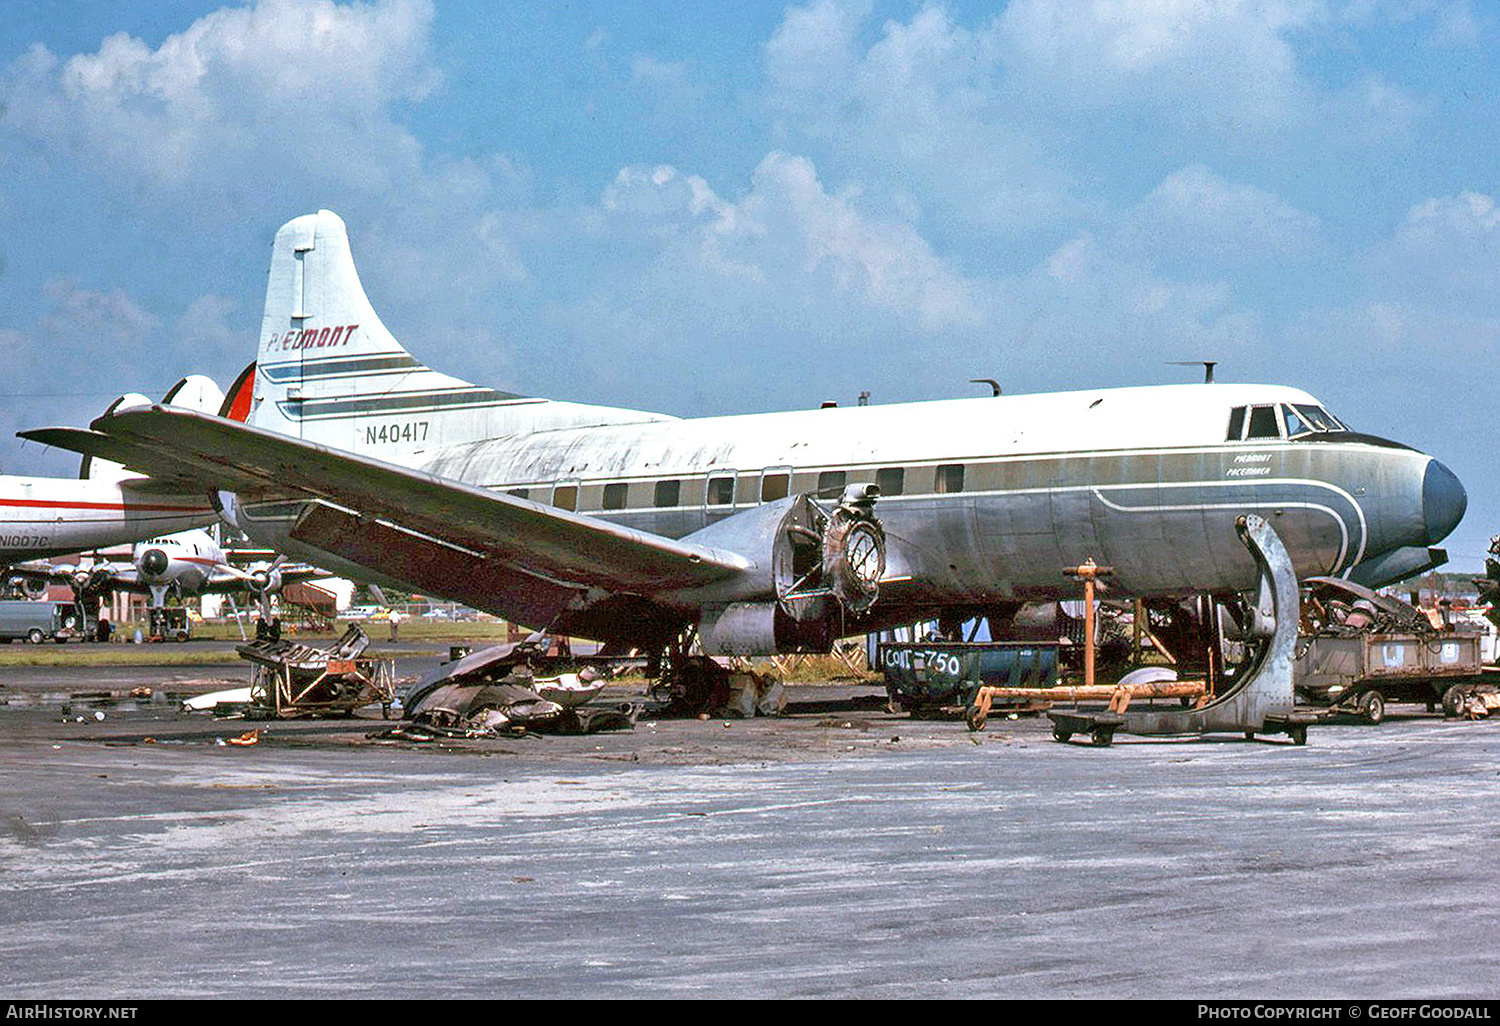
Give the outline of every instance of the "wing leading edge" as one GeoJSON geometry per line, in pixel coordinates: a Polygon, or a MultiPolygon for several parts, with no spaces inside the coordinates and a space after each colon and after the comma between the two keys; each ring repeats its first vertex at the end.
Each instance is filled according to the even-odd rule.
{"type": "Polygon", "coordinates": [[[752,564],[738,553],[666,538],[365,457],[193,411],[158,407],[135,408],[96,419],[90,429],[47,428],[19,433],[23,437],[125,464],[130,470],[257,498],[313,498],[345,507],[361,518],[375,517],[563,585],[648,596],[707,585],[745,572],[752,564]]]}

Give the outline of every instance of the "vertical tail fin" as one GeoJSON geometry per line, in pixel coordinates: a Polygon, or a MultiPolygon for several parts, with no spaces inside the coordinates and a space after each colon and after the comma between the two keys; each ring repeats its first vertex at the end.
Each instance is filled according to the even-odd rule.
{"type": "Polygon", "coordinates": [[[346,449],[378,448],[388,459],[438,441],[441,434],[463,436],[464,431],[437,432],[439,418],[451,422],[453,412],[479,409],[523,398],[485,388],[433,371],[416,360],[385,327],[368,300],[353,261],[345,224],[335,213],[325,210],[291,220],[278,231],[274,243],[255,377],[255,396],[247,419],[253,425],[346,449]]]}
{"type": "MultiPolygon", "coordinates": [[[[486,388],[432,370],[413,357],[382,323],[368,300],[355,267],[344,222],[333,212],[325,210],[291,220],[278,231],[274,244],[256,367],[246,420],[254,426],[399,463],[421,463],[424,453],[443,446],[558,427],[668,419],[659,415],[521,396],[486,388]]],[[[242,380],[231,391],[236,409],[246,383],[242,380]]]]}

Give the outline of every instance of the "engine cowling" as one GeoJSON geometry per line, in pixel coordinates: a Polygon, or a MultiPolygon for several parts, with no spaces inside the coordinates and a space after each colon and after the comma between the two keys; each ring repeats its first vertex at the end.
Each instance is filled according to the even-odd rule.
{"type": "Polygon", "coordinates": [[[249,568],[251,586],[259,594],[274,593],[280,591],[282,583],[281,570],[274,565],[262,563],[249,568]]]}
{"type": "Polygon", "coordinates": [[[153,548],[145,551],[140,558],[139,568],[142,574],[150,578],[158,578],[165,574],[170,564],[169,557],[163,549],[153,548]]]}

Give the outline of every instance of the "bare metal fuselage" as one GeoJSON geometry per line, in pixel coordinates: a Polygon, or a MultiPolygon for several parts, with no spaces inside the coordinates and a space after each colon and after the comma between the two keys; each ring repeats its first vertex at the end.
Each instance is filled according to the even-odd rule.
{"type": "MultiPolygon", "coordinates": [[[[410,462],[444,478],[549,503],[570,502],[579,512],[666,537],[685,538],[760,505],[769,479],[786,478],[774,491],[792,495],[817,492],[834,474],[842,484],[875,483],[900,471],[901,494],[883,494],[875,506],[888,538],[887,566],[879,600],[860,630],[952,609],[982,609],[1017,600],[1071,597],[1077,588],[1061,571],[1088,558],[1115,567],[1114,593],[1139,596],[1238,591],[1253,586],[1255,568],[1233,530],[1237,516],[1256,511],[1274,525],[1301,576],[1345,573],[1370,557],[1439,541],[1423,496],[1435,461],[1416,450],[1357,437],[1110,448],[1108,424],[1092,446],[1065,451],[997,452],[986,421],[985,399],[868,408],[573,428],[466,444],[410,457],[410,462]],[[658,503],[662,482],[674,482],[673,504],[658,503]],[[940,469],[962,467],[959,491],[940,469]]],[[[396,534],[350,546],[345,525],[321,538],[306,505],[282,503],[240,519],[253,536],[294,556],[417,591],[438,594],[532,625],[600,630],[601,617],[579,605],[575,592],[517,569],[394,551],[404,544],[396,534]]],[[[650,597],[690,618],[706,601],[702,593],[650,597]]],[[[610,614],[628,630],[632,613],[615,602],[610,614]]]]}

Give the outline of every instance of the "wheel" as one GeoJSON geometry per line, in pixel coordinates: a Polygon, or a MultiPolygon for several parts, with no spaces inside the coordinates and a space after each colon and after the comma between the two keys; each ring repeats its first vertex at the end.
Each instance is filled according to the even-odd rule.
{"type": "Polygon", "coordinates": [[[1093,745],[1100,747],[1108,747],[1112,742],[1112,735],[1113,731],[1102,727],[1093,729],[1091,736],[1093,745]]]}
{"type": "Polygon", "coordinates": [[[1385,716],[1385,703],[1382,695],[1377,691],[1372,690],[1365,693],[1359,699],[1358,706],[1361,714],[1367,722],[1373,725],[1382,722],[1385,716]]]}
{"type": "Polygon", "coordinates": [[[1053,736],[1056,741],[1064,743],[1068,743],[1074,734],[1059,727],[1054,727],[1053,732],[1053,736]]]}
{"type": "Polygon", "coordinates": [[[1444,693],[1441,700],[1444,713],[1450,717],[1462,716],[1467,695],[1462,685],[1455,684],[1447,689],[1444,693]]]}
{"type": "Polygon", "coordinates": [[[975,707],[971,707],[965,711],[965,717],[969,730],[973,732],[981,732],[985,730],[987,717],[975,707]]]}
{"type": "Polygon", "coordinates": [[[28,632],[26,636],[28,642],[35,645],[43,643],[45,639],[44,633],[38,628],[31,628],[28,632]]]}
{"type": "Polygon", "coordinates": [[[1288,732],[1294,745],[1302,746],[1306,744],[1307,729],[1304,725],[1291,728],[1288,732]]]}

